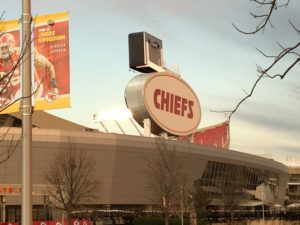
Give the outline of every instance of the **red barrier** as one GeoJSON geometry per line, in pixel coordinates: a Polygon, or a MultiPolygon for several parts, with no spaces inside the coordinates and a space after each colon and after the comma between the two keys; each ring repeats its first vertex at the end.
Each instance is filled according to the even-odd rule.
{"type": "MultiPolygon", "coordinates": [[[[32,225],[62,225],[62,222],[60,221],[33,221],[32,225]]],[[[92,225],[92,222],[89,220],[76,220],[72,219],[71,221],[71,225],[92,225]]],[[[4,222],[6,223],[0,222],[0,225],[18,225],[18,223],[14,222],[4,222]]],[[[66,225],[67,224],[65,220],[64,223],[64,225],[66,225]]]]}
{"type": "Polygon", "coordinates": [[[18,223],[12,222],[0,222],[0,225],[18,225],[18,223]]]}
{"type": "MultiPolygon", "coordinates": [[[[31,225],[62,225],[62,221],[33,221],[33,224],[31,225]]],[[[72,219],[71,221],[71,225],[92,225],[91,221],[89,220],[76,220],[72,219]]],[[[66,225],[66,219],[64,222],[64,225],[66,225]]],[[[17,224],[11,224],[14,225],[19,225],[17,224]]],[[[4,224],[7,225],[9,224],[4,224]]],[[[0,225],[2,225],[1,223],[0,225]]]]}

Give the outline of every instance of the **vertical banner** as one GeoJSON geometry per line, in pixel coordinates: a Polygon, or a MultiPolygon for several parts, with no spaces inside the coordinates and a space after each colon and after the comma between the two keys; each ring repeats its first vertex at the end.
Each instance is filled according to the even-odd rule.
{"type": "Polygon", "coordinates": [[[69,56],[69,36],[68,13],[66,12],[58,13],[34,17],[34,94],[34,100],[35,110],[44,110],[60,108],[70,107],[70,79],[69,56]]]}
{"type": "Polygon", "coordinates": [[[18,20],[9,20],[7,21],[0,21],[0,114],[16,112],[19,111],[19,101],[21,97],[20,72],[20,60],[21,56],[20,45],[20,36],[18,20]]]}

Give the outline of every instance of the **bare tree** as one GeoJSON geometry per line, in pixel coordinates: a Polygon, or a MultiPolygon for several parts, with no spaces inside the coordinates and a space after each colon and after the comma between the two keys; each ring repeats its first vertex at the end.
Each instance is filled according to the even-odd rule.
{"type": "MultiPolygon", "coordinates": [[[[14,51],[11,41],[13,41],[10,34],[6,34],[4,29],[3,31],[1,26],[3,22],[4,10],[0,17],[0,35],[1,39],[0,46],[0,103],[0,114],[6,109],[21,99],[20,97],[16,98],[13,98],[12,87],[18,82],[21,62],[24,56],[24,52],[28,49],[28,45],[24,45],[24,50],[22,51],[18,50],[18,57],[14,58],[14,60],[10,57],[11,51],[14,51]]],[[[8,144],[5,148],[1,148],[0,153],[0,165],[8,160],[9,160],[19,145],[21,138],[16,141],[15,142],[14,137],[12,137],[8,144]]],[[[1,129],[0,136],[0,142],[4,141],[8,135],[10,128],[1,129]]]]}
{"type": "Polygon", "coordinates": [[[157,137],[155,142],[157,153],[156,157],[152,158],[146,158],[146,163],[147,169],[146,173],[149,179],[148,184],[148,188],[152,195],[152,200],[160,206],[164,214],[165,225],[169,225],[170,211],[171,213],[172,208],[180,206],[180,198],[182,198],[182,191],[184,186],[185,186],[187,175],[184,171],[182,164],[180,160],[176,154],[175,148],[169,149],[167,145],[165,140],[157,137]]]}
{"type": "Polygon", "coordinates": [[[207,216],[209,211],[207,210],[207,206],[210,204],[211,200],[207,191],[204,190],[202,183],[203,183],[201,179],[198,179],[194,181],[193,186],[193,190],[190,195],[190,205],[189,203],[191,210],[189,211],[194,211],[196,215],[197,219],[197,223],[198,225],[203,224],[203,222],[207,216]]]}
{"type": "MultiPolygon", "coordinates": [[[[229,122],[233,115],[238,109],[242,103],[252,96],[257,86],[263,78],[276,79],[274,78],[284,79],[289,72],[297,66],[299,66],[300,58],[300,41],[296,41],[296,43],[291,43],[288,47],[278,43],[278,53],[275,55],[270,55],[259,49],[256,50],[265,57],[271,59],[269,65],[264,67],[258,64],[257,65],[257,70],[258,76],[252,87],[249,91],[245,91],[245,96],[236,105],[233,110],[221,111],[218,112],[229,113],[228,118],[229,122]],[[281,68],[281,71],[278,71],[277,68],[281,68]]],[[[258,21],[256,27],[252,30],[248,31],[244,31],[234,24],[233,25],[237,31],[247,35],[253,34],[257,34],[258,32],[262,32],[267,29],[268,25],[272,28],[276,27],[272,24],[272,19],[276,11],[282,8],[286,8],[290,4],[290,0],[249,0],[252,2],[261,10],[265,12],[261,13],[249,12],[254,19],[258,21]]],[[[291,29],[295,31],[295,35],[300,35],[300,28],[290,19],[288,20],[291,29]]],[[[294,22],[298,22],[296,18],[294,22]]]]}
{"type": "MultiPolygon", "coordinates": [[[[8,143],[5,147],[0,149],[0,164],[4,163],[5,162],[10,159],[10,158],[14,153],[19,145],[21,141],[21,139],[19,135],[15,137],[13,134],[12,137],[9,138],[8,143]]],[[[5,139],[7,139],[10,128],[6,128],[2,134],[0,131],[0,143],[4,143],[4,141],[8,141],[5,139]]]]}
{"type": "Polygon", "coordinates": [[[82,151],[79,152],[72,148],[71,148],[66,151],[64,151],[56,156],[51,164],[45,173],[45,178],[50,186],[48,191],[49,201],[51,206],[58,209],[62,210],[66,212],[67,220],[67,224],[69,225],[71,220],[71,215],[72,211],[79,207],[83,203],[88,201],[92,202],[95,197],[97,192],[99,191],[100,181],[94,178],[93,175],[94,161],[90,158],[82,151]]]}

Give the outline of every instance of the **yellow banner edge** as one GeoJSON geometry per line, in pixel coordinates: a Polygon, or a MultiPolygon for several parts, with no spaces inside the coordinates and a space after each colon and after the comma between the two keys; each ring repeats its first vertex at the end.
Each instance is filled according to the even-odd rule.
{"type": "Polygon", "coordinates": [[[46,23],[50,20],[56,20],[67,19],[69,14],[69,12],[67,11],[63,12],[55,13],[52,14],[40,15],[34,17],[33,20],[34,25],[38,25],[41,24],[46,23]]]}
{"type": "Polygon", "coordinates": [[[34,110],[47,110],[54,109],[65,108],[69,108],[71,107],[70,102],[70,97],[66,97],[64,98],[60,98],[56,100],[51,102],[47,102],[43,100],[35,100],[34,103],[35,103],[34,110]]]}
{"type": "Polygon", "coordinates": [[[10,32],[11,31],[15,30],[19,30],[19,20],[15,19],[16,20],[6,20],[0,21],[0,33],[10,32]]]}

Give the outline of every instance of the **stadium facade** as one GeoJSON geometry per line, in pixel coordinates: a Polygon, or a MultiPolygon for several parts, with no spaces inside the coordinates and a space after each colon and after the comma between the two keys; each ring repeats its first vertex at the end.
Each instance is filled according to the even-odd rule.
{"type": "MultiPolygon", "coordinates": [[[[145,158],[154,156],[158,153],[155,138],[109,133],[102,133],[48,114],[42,111],[38,111],[33,114],[33,166],[33,191],[34,219],[43,214],[47,200],[47,186],[44,174],[46,169],[58,153],[69,149],[71,145],[74,149],[84,151],[95,160],[93,176],[102,181],[94,201],[84,203],[85,205],[96,208],[107,207],[114,209],[149,209],[153,203],[149,197],[148,178],[145,172],[147,170],[145,158]]],[[[243,205],[251,207],[264,204],[269,206],[284,205],[288,176],[288,167],[273,160],[235,151],[193,144],[183,140],[166,140],[165,144],[175,151],[187,173],[190,184],[197,179],[201,179],[204,188],[210,195],[212,199],[212,205],[222,205],[222,192],[224,185],[233,187],[236,183],[240,183],[247,194],[243,205]],[[225,183],[224,177],[228,178],[225,183]]],[[[21,147],[17,146],[10,154],[10,159],[0,165],[1,219],[12,222],[20,219],[22,173],[21,172],[21,147]]],[[[21,137],[20,114],[1,115],[1,130],[2,138],[0,143],[1,157],[5,156],[5,150],[17,142],[21,137]]]]}

